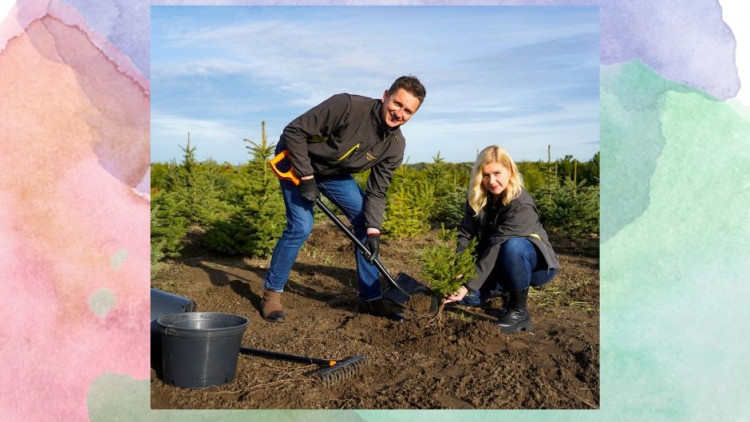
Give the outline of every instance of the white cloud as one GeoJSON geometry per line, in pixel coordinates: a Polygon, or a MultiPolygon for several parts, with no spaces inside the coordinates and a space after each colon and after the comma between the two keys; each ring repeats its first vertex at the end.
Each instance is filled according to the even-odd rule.
{"type": "Polygon", "coordinates": [[[152,139],[151,150],[152,162],[166,162],[176,158],[178,162],[182,156],[181,147],[186,147],[189,135],[191,146],[196,147],[196,157],[200,160],[212,158],[218,162],[229,162],[235,164],[243,162],[249,159],[243,138],[250,138],[247,127],[240,127],[220,121],[189,118],[180,116],[152,113],[151,130],[152,139]]]}
{"type": "MultiPolygon", "coordinates": [[[[181,155],[176,145],[185,143],[188,124],[194,140],[210,138],[198,151],[221,144],[227,146],[210,154],[217,161],[225,160],[226,150],[240,143],[248,123],[254,125],[265,119],[270,139],[276,139],[286,123],[334,93],[346,92],[379,98],[394,78],[402,74],[415,74],[424,82],[428,93],[424,107],[404,129],[409,143],[407,153],[415,161],[430,161],[438,150],[452,150],[450,160],[471,161],[476,150],[498,139],[519,141],[519,150],[538,151],[528,157],[546,156],[546,146],[552,134],[572,141],[560,142],[559,155],[573,154],[587,160],[599,146],[589,143],[598,138],[598,48],[555,55],[555,63],[561,62],[561,71],[542,70],[533,54],[525,54],[522,61],[515,47],[533,44],[537,50],[557,45],[554,40],[562,40],[567,48],[576,49],[571,36],[592,33],[599,26],[594,14],[572,23],[560,8],[553,24],[541,18],[527,22],[502,14],[515,8],[485,8],[498,16],[476,15],[478,8],[414,8],[418,13],[403,12],[394,19],[381,20],[376,8],[291,8],[282,17],[278,8],[269,8],[258,15],[234,17],[226,21],[202,14],[189,23],[184,15],[177,19],[155,19],[152,37],[152,106],[155,114],[168,109],[178,133],[167,133],[165,129],[154,129],[154,138],[169,135],[180,141],[169,141],[175,155],[181,155]],[[198,122],[218,124],[219,119],[241,122],[206,128],[205,137],[198,122]]],[[[592,36],[587,35],[584,44],[591,45],[592,36]]],[[[526,9],[528,15],[540,9],[526,9]]]]}

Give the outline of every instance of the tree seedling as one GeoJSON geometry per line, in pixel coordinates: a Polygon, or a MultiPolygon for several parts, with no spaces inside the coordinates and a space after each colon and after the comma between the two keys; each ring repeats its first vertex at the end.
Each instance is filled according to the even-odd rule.
{"type": "MultiPolygon", "coordinates": [[[[461,254],[456,253],[457,235],[457,230],[446,230],[443,225],[440,237],[440,242],[436,245],[426,248],[423,252],[422,274],[432,293],[441,298],[458,290],[462,284],[475,276],[475,263],[476,259],[473,252],[477,241],[473,238],[469,245],[461,254]]],[[[440,304],[431,322],[435,326],[442,327],[442,316],[445,305],[444,299],[440,304]]]]}

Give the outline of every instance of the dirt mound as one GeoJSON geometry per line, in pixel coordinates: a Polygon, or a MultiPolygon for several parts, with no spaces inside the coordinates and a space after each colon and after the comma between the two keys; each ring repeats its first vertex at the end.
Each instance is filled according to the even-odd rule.
{"type": "MultiPolygon", "coordinates": [[[[431,323],[434,310],[429,296],[414,297],[406,306],[407,322],[399,323],[357,313],[357,285],[351,246],[331,223],[317,224],[296,263],[282,299],[288,319],[282,324],[267,323],[259,317],[260,291],[269,260],[225,257],[207,253],[197,237],[181,261],[166,265],[152,286],[194,300],[201,311],[226,312],[250,317],[250,323],[243,337],[243,346],[301,355],[336,359],[365,354],[364,364],[354,376],[328,387],[321,384],[314,375],[322,367],[241,354],[234,381],[224,385],[194,390],[167,385],[152,370],[151,399],[152,408],[303,409],[446,409],[599,408],[599,260],[591,241],[582,243],[578,255],[575,242],[567,241],[559,257],[563,267],[552,284],[530,293],[529,308],[534,326],[531,332],[506,336],[492,323],[501,304],[496,297],[484,308],[447,307],[441,327],[431,323]]],[[[436,238],[436,232],[410,241],[388,241],[381,249],[381,259],[390,272],[402,271],[420,280],[418,252],[436,238]]]]}

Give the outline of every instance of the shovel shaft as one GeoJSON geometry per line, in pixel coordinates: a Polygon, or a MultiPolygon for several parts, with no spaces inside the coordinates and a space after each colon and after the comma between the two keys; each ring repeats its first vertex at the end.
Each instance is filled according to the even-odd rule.
{"type": "MultiPolygon", "coordinates": [[[[368,258],[371,254],[367,248],[337,216],[318,198],[316,200],[316,204],[355,244],[368,258]]],[[[408,297],[409,293],[404,290],[392,277],[377,258],[373,262],[373,263],[379,271],[387,280],[391,285],[403,293],[408,297]]]]}

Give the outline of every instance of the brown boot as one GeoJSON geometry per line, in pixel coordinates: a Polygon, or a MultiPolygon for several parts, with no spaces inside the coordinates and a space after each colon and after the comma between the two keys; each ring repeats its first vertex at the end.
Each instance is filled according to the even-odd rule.
{"type": "Polygon", "coordinates": [[[398,313],[392,311],[387,307],[382,299],[375,299],[377,300],[365,301],[359,301],[359,312],[376,316],[380,317],[384,317],[395,321],[402,322],[405,318],[404,316],[398,313]]]}
{"type": "Polygon", "coordinates": [[[262,312],[262,317],[269,322],[282,322],[285,316],[283,310],[281,303],[281,292],[263,289],[263,297],[261,302],[262,312]]]}

